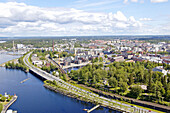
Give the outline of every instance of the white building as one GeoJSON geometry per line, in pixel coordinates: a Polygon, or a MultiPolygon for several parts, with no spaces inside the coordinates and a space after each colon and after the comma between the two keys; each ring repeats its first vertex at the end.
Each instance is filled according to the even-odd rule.
{"type": "Polygon", "coordinates": [[[17,49],[20,49],[24,47],[24,45],[22,44],[17,44],[17,49]]]}
{"type": "Polygon", "coordinates": [[[41,61],[34,61],[32,62],[35,66],[35,64],[38,65],[42,65],[44,63],[41,61]]]}
{"type": "Polygon", "coordinates": [[[168,71],[167,72],[164,68],[163,70],[163,66],[158,66],[154,68],[153,71],[157,71],[163,73],[165,75],[167,75],[168,71]]]}

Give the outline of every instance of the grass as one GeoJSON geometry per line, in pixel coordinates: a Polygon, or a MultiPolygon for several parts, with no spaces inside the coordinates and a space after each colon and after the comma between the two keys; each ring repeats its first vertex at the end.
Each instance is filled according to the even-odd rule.
{"type": "Polygon", "coordinates": [[[0,112],[1,112],[3,108],[3,104],[1,102],[0,104],[0,112]]]}
{"type": "Polygon", "coordinates": [[[114,88],[109,88],[109,89],[114,91],[115,90],[119,90],[120,88],[121,87],[118,87],[114,88]]]}
{"type": "Polygon", "coordinates": [[[82,89],[87,91],[92,92],[92,91],[84,87],[77,84],[72,83],[68,83],[82,89]]]}
{"type": "Polygon", "coordinates": [[[139,108],[141,108],[153,111],[159,113],[166,113],[164,112],[153,109],[141,106],[134,104],[129,103],[124,101],[116,100],[115,101],[127,104],[138,107],[139,108]]]}
{"type": "Polygon", "coordinates": [[[0,113],[1,113],[2,110],[4,105],[5,105],[9,102],[0,102],[0,113]]]}

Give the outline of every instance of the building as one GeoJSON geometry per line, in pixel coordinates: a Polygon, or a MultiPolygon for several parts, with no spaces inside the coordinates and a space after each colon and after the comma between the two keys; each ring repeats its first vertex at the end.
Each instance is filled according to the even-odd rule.
{"type": "Polygon", "coordinates": [[[170,59],[163,59],[163,63],[165,63],[169,65],[170,65],[170,59]]]}
{"type": "Polygon", "coordinates": [[[117,56],[119,57],[115,57],[110,60],[111,62],[115,62],[113,61],[118,62],[123,62],[125,60],[123,56],[117,56]]]}
{"type": "Polygon", "coordinates": [[[35,61],[32,62],[34,66],[35,64],[38,65],[42,65],[44,63],[41,61],[37,61],[39,60],[35,61]]]}
{"type": "Polygon", "coordinates": [[[17,44],[17,49],[20,49],[24,47],[24,45],[22,44],[17,44]]]}
{"type": "Polygon", "coordinates": [[[163,66],[158,66],[154,68],[153,71],[157,71],[163,73],[165,75],[167,75],[168,71],[167,72],[164,68],[163,70],[163,66]]]}
{"type": "Polygon", "coordinates": [[[132,60],[128,60],[124,62],[131,62],[135,63],[136,62],[132,60]]]}

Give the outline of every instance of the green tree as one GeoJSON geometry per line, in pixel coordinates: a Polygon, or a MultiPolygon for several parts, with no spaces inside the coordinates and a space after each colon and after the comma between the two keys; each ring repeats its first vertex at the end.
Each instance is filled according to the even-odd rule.
{"type": "Polygon", "coordinates": [[[108,58],[108,56],[106,55],[103,57],[108,58]]]}
{"type": "Polygon", "coordinates": [[[140,95],[143,91],[143,89],[141,87],[141,86],[136,85],[138,86],[133,86],[130,91],[130,94],[134,97],[136,98],[140,96],[140,95]]]}
{"type": "Polygon", "coordinates": [[[154,90],[152,89],[153,87],[152,81],[153,83],[152,78],[152,73],[150,71],[149,78],[149,82],[147,88],[148,92],[150,93],[154,90]]]}
{"type": "Polygon", "coordinates": [[[99,59],[100,62],[103,62],[103,58],[101,56],[99,59]]]}
{"type": "Polygon", "coordinates": [[[133,72],[131,75],[130,73],[129,84],[132,85],[134,83],[133,74],[134,76],[133,72]]]}
{"type": "Polygon", "coordinates": [[[2,96],[0,100],[3,102],[7,99],[6,98],[5,96],[2,96]]]}
{"type": "Polygon", "coordinates": [[[66,74],[63,74],[63,80],[66,81],[67,81],[67,79],[66,74]]]}
{"type": "Polygon", "coordinates": [[[95,84],[96,82],[96,78],[94,74],[92,78],[92,83],[95,84]]]}
{"type": "Polygon", "coordinates": [[[122,82],[120,85],[120,89],[123,93],[124,92],[126,91],[128,86],[126,82],[122,82]]]}
{"type": "Polygon", "coordinates": [[[109,85],[115,88],[116,86],[117,88],[118,83],[115,77],[111,77],[110,79],[109,77],[108,83],[109,81],[109,85]]]}

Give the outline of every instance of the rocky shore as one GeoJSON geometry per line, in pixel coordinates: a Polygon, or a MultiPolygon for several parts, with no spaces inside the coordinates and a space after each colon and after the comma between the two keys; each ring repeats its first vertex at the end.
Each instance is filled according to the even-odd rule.
{"type": "Polygon", "coordinates": [[[98,104],[104,107],[106,107],[112,110],[116,110],[122,112],[130,113],[131,112],[124,109],[126,108],[113,106],[111,105],[109,106],[101,102],[97,101],[93,99],[93,100],[89,98],[84,97],[86,96],[77,95],[73,93],[68,91],[68,90],[62,88],[56,87],[51,86],[47,84],[44,84],[44,87],[50,89],[51,90],[59,93],[67,96],[81,101],[88,102],[95,104],[98,104]]]}

